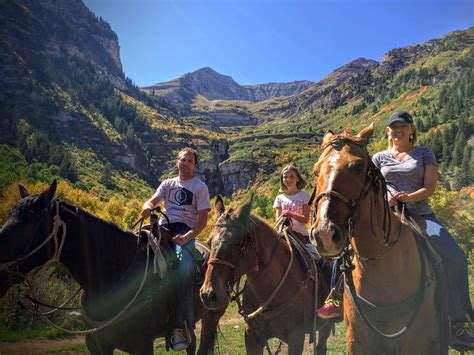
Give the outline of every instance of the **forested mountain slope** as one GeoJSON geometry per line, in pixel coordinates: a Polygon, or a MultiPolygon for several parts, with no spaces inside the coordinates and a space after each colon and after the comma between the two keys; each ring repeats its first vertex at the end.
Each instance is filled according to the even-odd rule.
{"type": "Polygon", "coordinates": [[[125,198],[147,196],[162,178],[172,175],[176,151],[185,146],[196,147],[202,154],[199,174],[209,185],[211,194],[220,192],[229,197],[237,191],[257,187],[264,194],[274,194],[278,172],[282,165],[293,161],[310,178],[311,166],[317,158],[321,134],[329,128],[339,131],[350,124],[357,130],[372,121],[377,121],[377,133],[370,150],[380,149],[386,145],[383,132],[387,116],[394,110],[407,110],[413,113],[420,133],[420,141],[433,147],[440,161],[443,182],[452,189],[472,185],[472,169],[474,28],[454,32],[428,42],[389,51],[380,62],[370,59],[358,58],[337,69],[318,82],[304,81],[255,85],[239,85],[230,77],[206,67],[170,82],[139,89],[124,75],[120,61],[119,40],[106,21],[97,17],[79,0],[13,0],[0,2],[0,80],[0,145],[1,152],[0,189],[20,178],[49,182],[55,177],[67,180],[73,187],[107,200],[113,195],[125,198]]]}

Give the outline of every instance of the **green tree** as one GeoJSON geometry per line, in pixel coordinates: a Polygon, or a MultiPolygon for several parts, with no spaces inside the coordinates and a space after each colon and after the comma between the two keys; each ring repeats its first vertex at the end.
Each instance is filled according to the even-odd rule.
{"type": "Polygon", "coordinates": [[[463,157],[464,143],[465,143],[464,134],[460,131],[459,130],[455,137],[451,165],[452,170],[454,170],[454,167],[458,167],[461,165],[463,157]]]}
{"type": "Polygon", "coordinates": [[[472,156],[472,147],[466,144],[464,147],[463,153],[463,157],[461,165],[461,167],[463,178],[463,185],[461,186],[468,186],[474,183],[474,166],[472,156]]]}

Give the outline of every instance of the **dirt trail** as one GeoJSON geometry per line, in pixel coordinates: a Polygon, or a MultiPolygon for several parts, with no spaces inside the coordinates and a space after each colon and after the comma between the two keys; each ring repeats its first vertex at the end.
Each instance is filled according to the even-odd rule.
{"type": "MultiPolygon", "coordinates": [[[[0,342],[0,355],[39,354],[57,353],[70,355],[79,354],[84,354],[83,352],[68,350],[72,348],[76,345],[85,344],[84,336],[76,336],[76,337],[65,339],[42,339],[32,340],[10,343],[0,342]]],[[[220,322],[221,325],[244,324],[243,319],[237,314],[230,313],[224,315],[220,322]]],[[[201,326],[200,321],[196,328],[196,335],[200,333],[201,326]]]]}
{"type": "MultiPolygon", "coordinates": [[[[40,340],[34,340],[12,343],[0,343],[0,355],[21,354],[44,354],[53,352],[58,351],[62,349],[68,349],[76,345],[84,343],[84,336],[77,336],[77,337],[65,339],[51,340],[46,339],[40,340]]],[[[75,354],[76,352],[69,351],[65,350],[65,352],[61,351],[61,354],[75,354]]]]}

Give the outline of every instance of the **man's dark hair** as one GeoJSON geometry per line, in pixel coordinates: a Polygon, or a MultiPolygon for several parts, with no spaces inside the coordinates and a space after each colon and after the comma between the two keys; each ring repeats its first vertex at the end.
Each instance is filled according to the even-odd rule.
{"type": "Polygon", "coordinates": [[[184,153],[192,153],[194,155],[196,167],[198,164],[198,154],[196,150],[192,148],[188,147],[184,147],[186,148],[181,149],[178,154],[178,159],[180,155],[184,153]]]}

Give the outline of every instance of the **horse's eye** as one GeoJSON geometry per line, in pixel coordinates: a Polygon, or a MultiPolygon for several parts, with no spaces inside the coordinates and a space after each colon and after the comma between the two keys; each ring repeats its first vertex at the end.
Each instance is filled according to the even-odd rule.
{"type": "Polygon", "coordinates": [[[348,166],[349,169],[355,172],[361,172],[363,168],[363,164],[364,165],[362,161],[356,161],[349,163],[348,166]]]}

